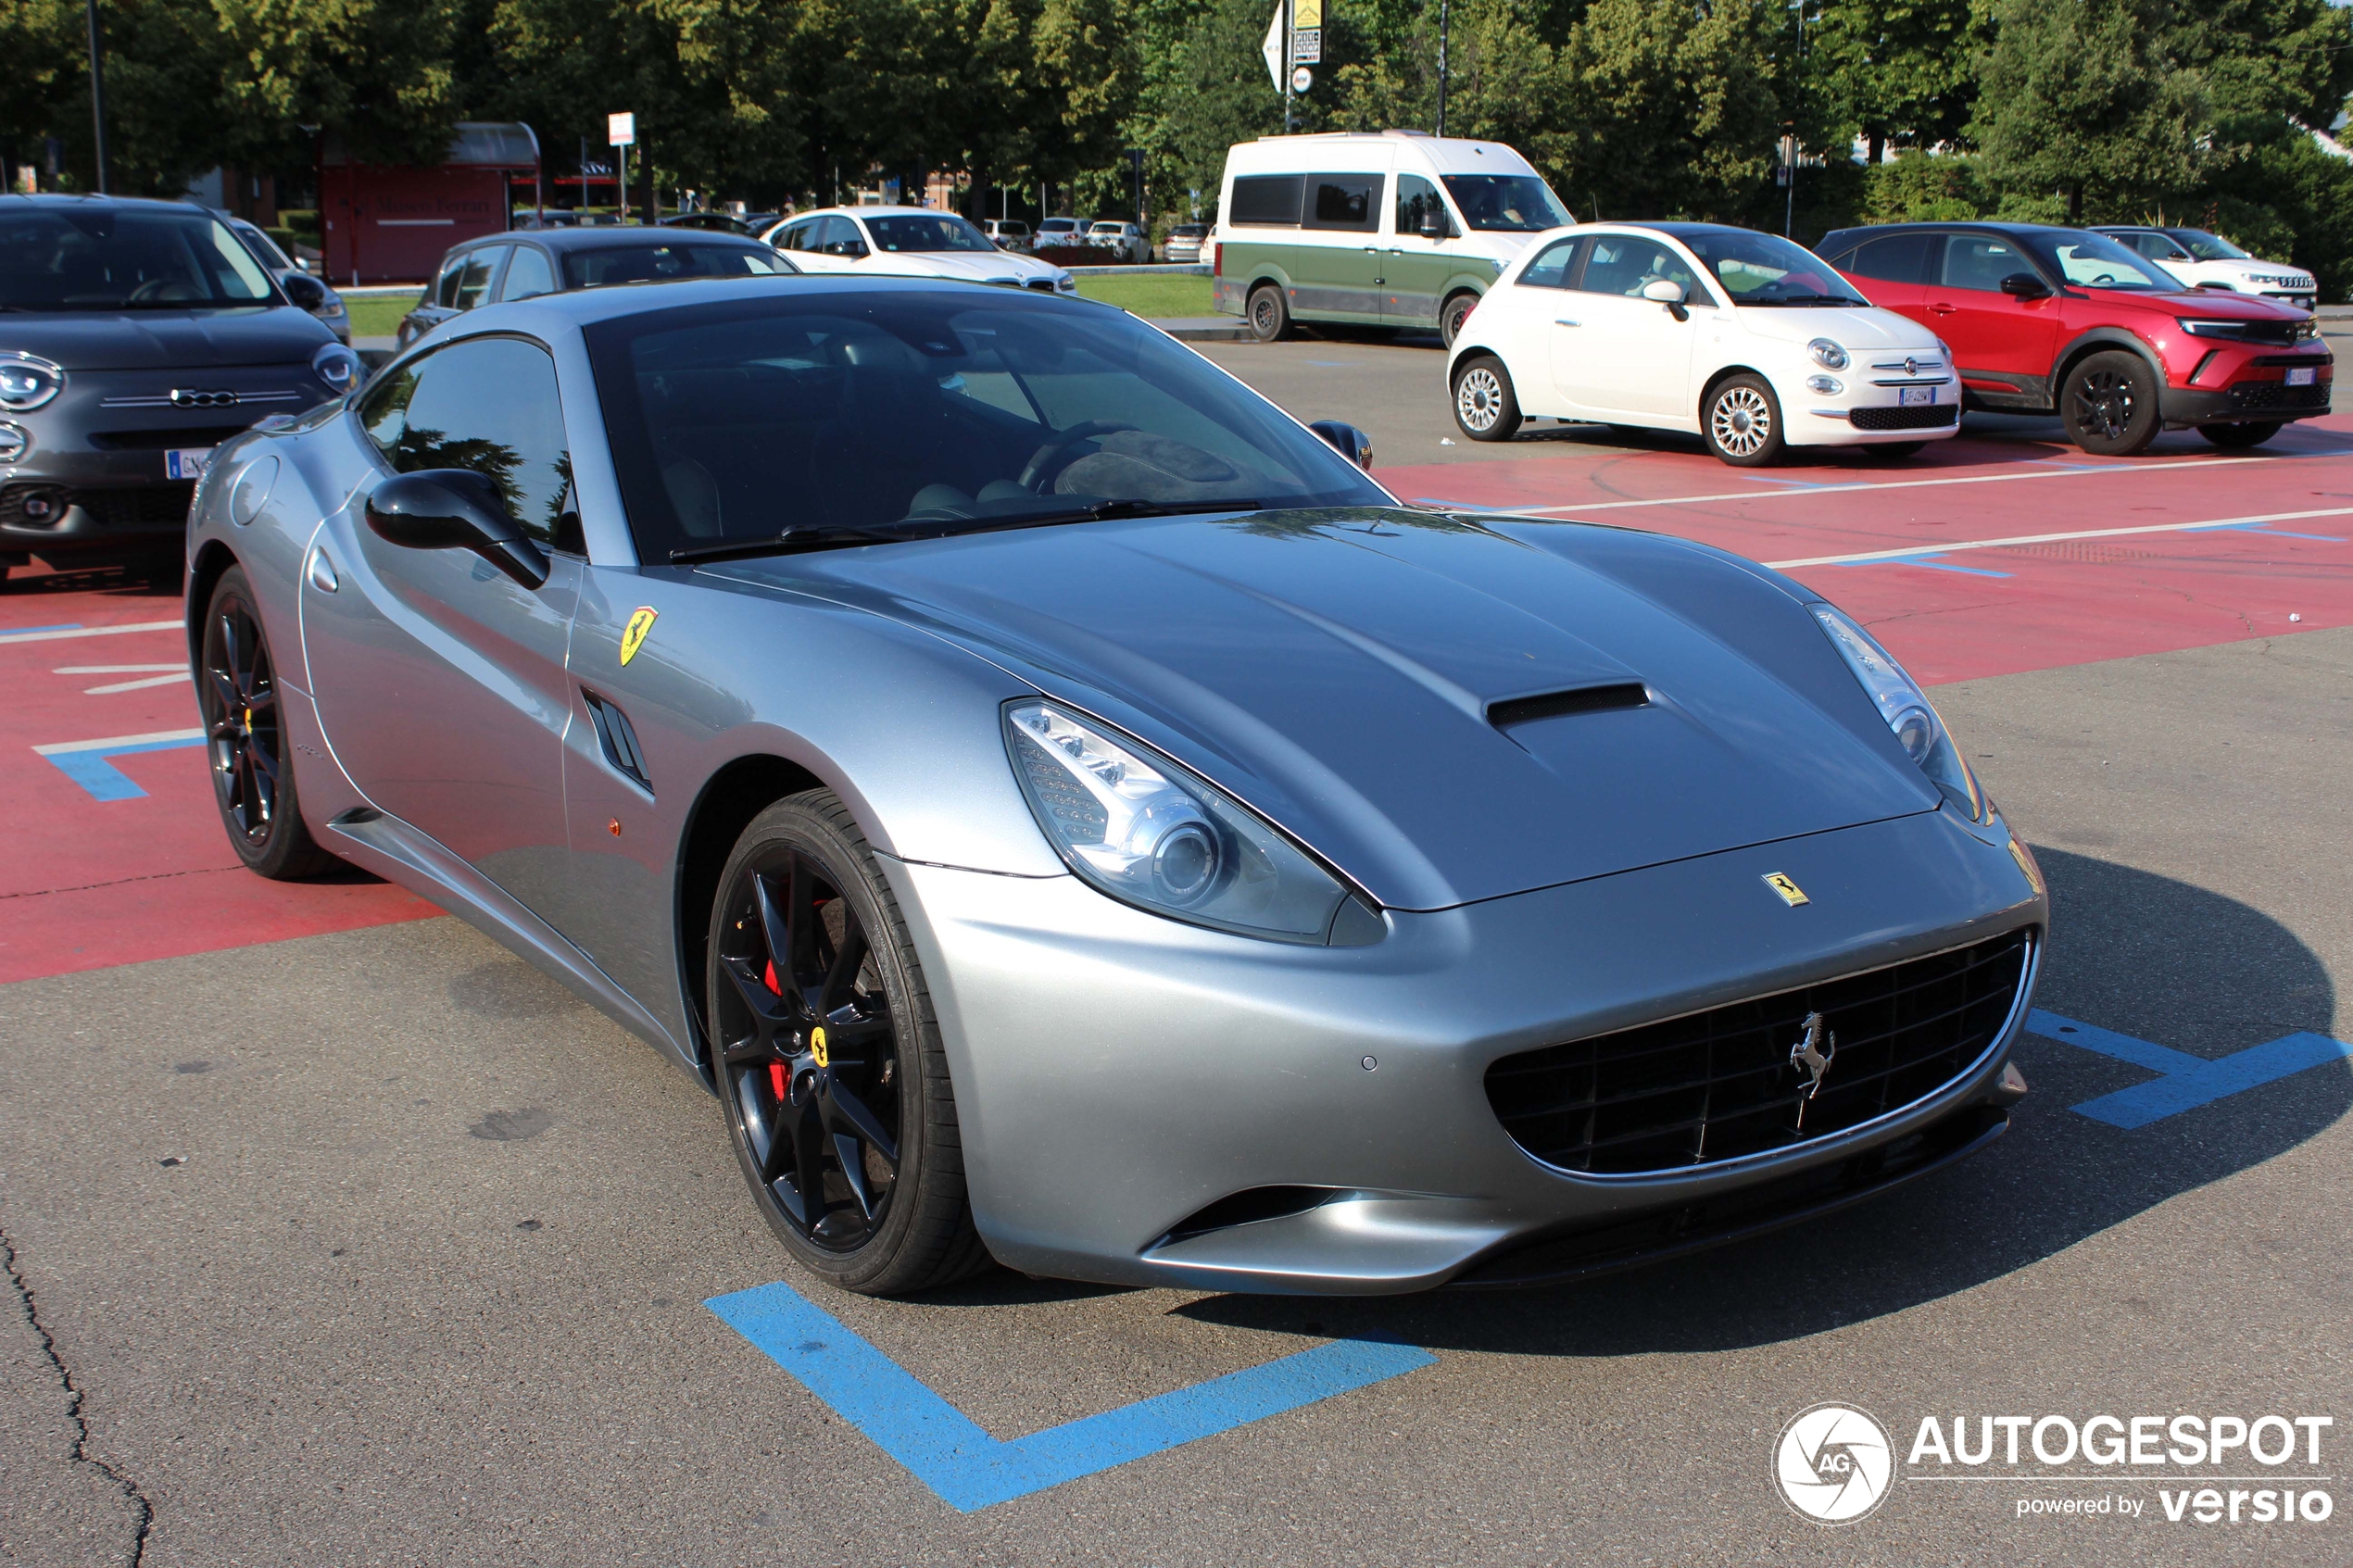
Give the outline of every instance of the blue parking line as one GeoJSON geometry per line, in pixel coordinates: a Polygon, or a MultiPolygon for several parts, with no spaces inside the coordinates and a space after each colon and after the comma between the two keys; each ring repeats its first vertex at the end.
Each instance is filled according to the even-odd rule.
{"type": "Polygon", "coordinates": [[[206,744],[201,732],[151,742],[78,750],[62,748],[42,751],[42,755],[99,802],[110,802],[146,797],[146,792],[109,762],[109,759],[148,752],[200,746],[206,744]]]}
{"type": "Polygon", "coordinates": [[[2036,1035],[2080,1047],[2159,1073],[2158,1078],[2071,1107],[2076,1112],[2121,1129],[2133,1129],[2328,1062],[2353,1058],[2353,1046],[2311,1032],[2300,1032],[2217,1059],[2202,1058],[2036,1009],[2031,1012],[2027,1027],[2036,1035]]]}
{"type": "Polygon", "coordinates": [[[1844,568],[1857,568],[1892,565],[1911,566],[1962,574],[1998,579],[2009,578],[2012,574],[1993,570],[1964,567],[1952,564],[1943,559],[1943,551],[1931,550],[1916,554],[1881,557],[1874,559],[1836,563],[1844,568]]]}
{"type": "Polygon", "coordinates": [[[82,622],[39,626],[8,628],[5,631],[0,631],[0,644],[38,633],[82,629],[82,622]]]}
{"type": "Polygon", "coordinates": [[[862,1337],[785,1284],[778,1283],[710,1298],[705,1305],[950,1504],[967,1513],[1436,1363],[1436,1357],[1416,1347],[1379,1340],[1340,1339],[1266,1363],[1010,1441],[999,1441],[862,1337]]]}

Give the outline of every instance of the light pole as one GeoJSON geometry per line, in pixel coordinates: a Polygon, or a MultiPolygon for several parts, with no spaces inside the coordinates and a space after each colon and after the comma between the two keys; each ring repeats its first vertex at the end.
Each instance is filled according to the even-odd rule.
{"type": "Polygon", "coordinates": [[[94,131],[94,146],[96,193],[103,195],[108,193],[107,159],[100,24],[96,0],[86,0],[89,65],[94,131]]]}
{"type": "Polygon", "coordinates": [[[1436,135],[1442,139],[1445,135],[1445,117],[1449,66],[1450,0],[1441,0],[1441,29],[1439,57],[1436,135]]]}
{"type": "Polygon", "coordinates": [[[1295,94],[1291,83],[1292,27],[1293,14],[1292,0],[1284,0],[1282,33],[1279,46],[1280,70],[1284,98],[1284,133],[1288,135],[1293,132],[1295,94]]]}

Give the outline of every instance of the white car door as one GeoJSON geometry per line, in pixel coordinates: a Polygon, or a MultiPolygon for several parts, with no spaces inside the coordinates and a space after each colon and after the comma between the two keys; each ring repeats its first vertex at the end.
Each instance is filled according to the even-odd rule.
{"type": "Polygon", "coordinates": [[[1561,321],[1579,316],[1566,284],[1576,275],[1590,238],[1568,237],[1547,244],[1509,283],[1491,290],[1479,300],[1467,330],[1504,357],[1523,415],[1554,416],[1568,411],[1550,372],[1555,338],[1575,330],[1561,321]]]}
{"type": "Polygon", "coordinates": [[[1717,304],[1688,261],[1664,241],[1642,234],[1595,234],[1564,297],[1552,344],[1553,380],[1560,395],[1581,410],[1597,414],[1645,416],[1644,424],[1666,419],[1696,425],[1690,396],[1691,368],[1699,332],[1694,313],[1711,311],[1717,304]],[[1683,285],[1689,304],[1680,313],[1642,296],[1643,286],[1662,277],[1683,285]]]}

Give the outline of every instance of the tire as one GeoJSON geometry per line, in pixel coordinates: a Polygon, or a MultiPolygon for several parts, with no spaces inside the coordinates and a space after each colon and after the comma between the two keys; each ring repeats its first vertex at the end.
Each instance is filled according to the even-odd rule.
{"type": "Polygon", "coordinates": [[[1909,458],[1923,450],[1927,443],[1920,441],[1865,445],[1863,450],[1872,458],[1891,461],[1909,458]]]}
{"type": "Polygon", "coordinates": [[[1439,327],[1443,345],[1451,350],[1466,321],[1478,304],[1479,295],[1465,292],[1451,296],[1442,304],[1440,315],[1439,327]]]}
{"type": "Polygon", "coordinates": [[[1702,409],[1702,430],[1709,450],[1720,459],[1734,466],[1763,467],[1779,460],[1785,449],[1780,408],[1769,383],[1754,373],[1741,373],[1727,378],[1711,390],[1702,409]]]}
{"type": "Polygon", "coordinates": [[[2208,424],[2197,427],[2200,434],[2211,444],[2224,449],[2250,448],[2265,443],[2284,428],[2284,421],[2259,421],[2220,424],[2208,424]]]}
{"type": "Polygon", "coordinates": [[[2086,357],[2069,370],[2059,395],[2060,413],[2070,437],[2088,455],[2126,456],[2145,451],[2161,429],[2156,377],[2145,360],[2129,351],[2105,351],[2086,357]]]}
{"type": "Polygon", "coordinates": [[[241,568],[232,568],[217,582],[207,606],[196,688],[217,807],[231,845],[247,869],[270,880],[292,881],[316,876],[341,863],[314,841],[300,815],[289,731],[283,718],[274,663],[247,579],[241,568]]]}
{"type": "Polygon", "coordinates": [[[1523,420],[1507,370],[1496,357],[1481,353],[1468,358],[1454,376],[1453,406],[1458,428],[1473,441],[1504,442],[1513,438],[1523,420]]]}
{"type": "Polygon", "coordinates": [[[790,797],[766,809],[744,830],[727,863],[711,917],[705,979],[712,1065],[730,1139],[757,1208],[797,1262],[840,1288],[875,1296],[912,1293],[968,1275],[990,1262],[967,1202],[954,1096],[934,1010],[898,904],[854,819],[835,795],[822,789],[790,797]],[[864,952],[847,974],[840,972],[854,941],[864,952]]]}
{"type": "Polygon", "coordinates": [[[1246,318],[1252,338],[1262,344],[1281,341],[1292,335],[1292,321],[1282,290],[1275,284],[1264,283],[1253,289],[1248,297],[1246,318]]]}

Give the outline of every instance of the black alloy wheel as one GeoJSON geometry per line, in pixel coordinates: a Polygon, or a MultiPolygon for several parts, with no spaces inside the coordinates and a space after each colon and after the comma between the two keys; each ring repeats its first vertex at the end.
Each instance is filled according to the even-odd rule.
{"type": "Polygon", "coordinates": [[[707,983],[712,1065],[739,1164],[765,1220],[801,1262],[843,1287],[879,1295],[916,1290],[966,1274],[988,1261],[966,1205],[951,1092],[935,1019],[895,902],[849,813],[830,792],[811,792],[774,805],[746,830],[724,874],[711,929],[707,983]]]}
{"type": "Polygon", "coordinates": [[[1247,301],[1247,320],[1252,338],[1263,343],[1280,341],[1291,335],[1292,326],[1288,306],[1281,289],[1273,283],[1264,283],[1252,290],[1247,301]]]}
{"type": "Polygon", "coordinates": [[[2225,449],[2240,449],[2250,448],[2267,442],[2284,427],[2284,421],[2257,421],[2201,425],[2197,427],[2200,434],[2215,446],[2225,449]]]}
{"type": "Polygon", "coordinates": [[[243,570],[233,568],[217,583],[206,613],[197,693],[218,809],[233,847],[247,868],[272,880],[295,880],[318,874],[338,863],[312,839],[296,805],[291,743],[271,651],[243,570]]]}
{"type": "Polygon", "coordinates": [[[2147,448],[2161,428],[2156,387],[2148,364],[2133,352],[2106,351],[2085,358],[2067,375],[2061,398],[2061,414],[2070,436],[2086,453],[2104,456],[2134,455],[2147,448]]]}

